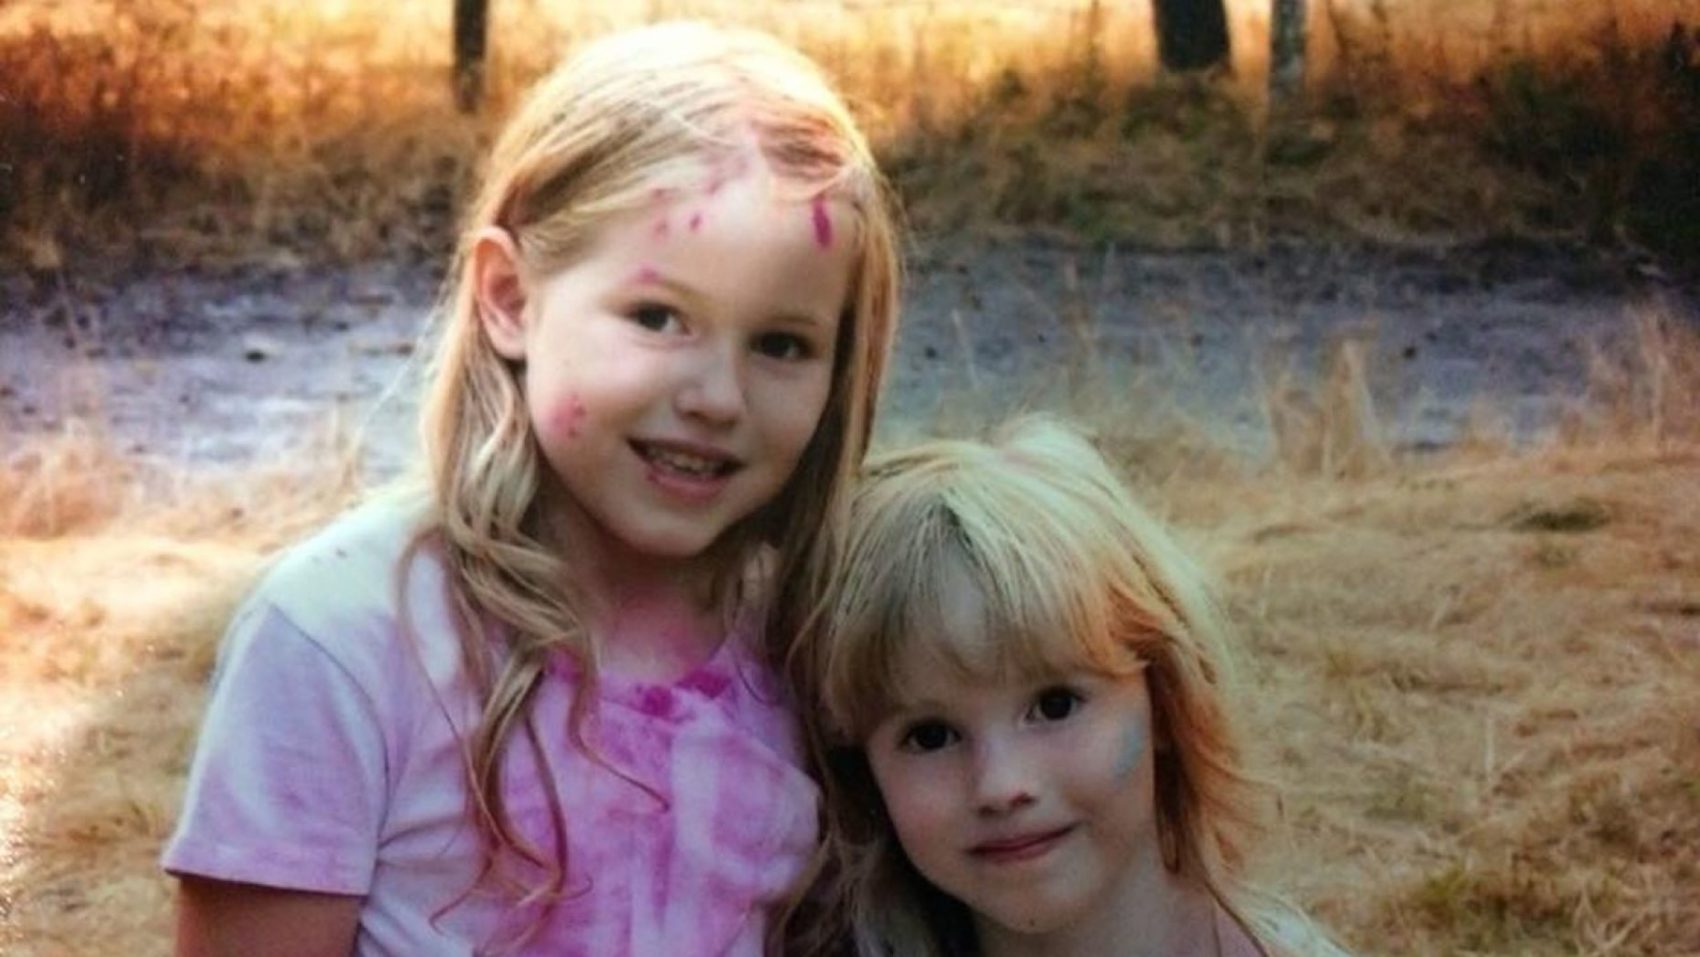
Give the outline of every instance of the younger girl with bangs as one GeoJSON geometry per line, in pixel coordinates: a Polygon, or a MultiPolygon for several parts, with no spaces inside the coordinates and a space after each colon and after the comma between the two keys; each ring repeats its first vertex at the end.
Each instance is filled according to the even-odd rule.
{"type": "Polygon", "coordinates": [[[818,68],[764,34],[672,23],[596,40],[540,83],[500,135],[459,251],[422,420],[429,488],[365,506],[283,557],[236,616],[222,649],[179,823],[163,865],[181,878],[177,953],[185,955],[475,955],[754,955],[779,949],[778,920],[818,843],[818,788],[804,771],[793,705],[776,671],[821,587],[842,526],[845,491],[861,462],[895,321],[898,267],[893,212],[865,140],[818,68]]]}
{"type": "MultiPolygon", "coordinates": [[[[841,926],[850,926],[862,957],[1046,955],[1050,957],[1292,957],[1342,954],[1304,918],[1246,882],[1258,801],[1235,734],[1226,629],[1197,571],[1082,434],[1052,418],[1016,422],[991,444],[940,440],[872,460],[855,494],[843,574],[791,664],[799,687],[824,705],[809,731],[826,780],[825,849],[814,901],[841,926]]],[[[831,952],[824,934],[811,952],[831,952]]]]}

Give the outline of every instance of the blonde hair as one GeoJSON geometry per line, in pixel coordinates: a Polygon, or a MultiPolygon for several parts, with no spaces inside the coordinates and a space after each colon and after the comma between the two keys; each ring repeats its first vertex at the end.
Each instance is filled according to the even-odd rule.
{"type": "Polygon", "coordinates": [[[534,752],[540,748],[527,722],[528,705],[551,654],[569,653],[582,668],[584,685],[574,701],[572,737],[582,747],[581,723],[596,686],[596,655],[563,584],[572,555],[561,556],[541,541],[540,492],[549,480],[532,436],[517,370],[497,354],[480,325],[472,271],[472,242],[485,227],[500,227],[514,239],[523,275],[545,275],[572,262],[612,218],[640,209],[660,194],[701,184],[707,168],[754,150],[778,182],[804,200],[831,192],[855,209],[856,271],[839,329],[829,396],[818,426],[793,475],[774,501],[733,529],[715,546],[731,589],[761,548],[769,548],[767,655],[777,664],[819,587],[843,524],[844,493],[864,455],[896,320],[900,269],[895,208],[863,135],[817,65],[767,34],[695,23],[668,23],[618,33],[591,43],[538,83],[508,122],[492,151],[482,188],[472,205],[439,319],[438,341],[422,417],[423,443],[436,512],[430,533],[440,541],[449,568],[464,660],[483,700],[482,717],[466,746],[476,823],[486,842],[486,877],[507,850],[548,876],[541,886],[524,887],[528,904],[566,894],[564,822],[556,799],[556,846],[549,855],[530,847],[511,829],[500,792],[500,756],[520,728],[534,752]]]}
{"type": "MultiPolygon", "coordinates": [[[[971,954],[974,944],[967,908],[933,887],[910,865],[896,838],[861,745],[906,692],[901,660],[908,649],[921,649],[970,675],[1040,674],[1081,667],[1128,679],[1142,673],[1151,699],[1155,741],[1155,812],[1164,866],[1200,882],[1272,952],[1288,952],[1290,917],[1244,881],[1248,853],[1260,828],[1261,791],[1246,771],[1231,704],[1235,700],[1228,629],[1199,572],[1161,525],[1141,507],[1085,434],[1052,417],[1029,417],[1009,425],[991,442],[935,441],[872,459],[852,501],[852,527],[839,580],[791,662],[794,682],[821,705],[810,717],[810,738],[826,792],[824,868],[814,893],[828,923],[853,926],[860,954],[971,954]],[[947,590],[965,577],[981,597],[987,629],[974,635],[944,626],[947,590]]],[[[820,953],[832,950],[825,937],[810,942],[820,953]]]]}

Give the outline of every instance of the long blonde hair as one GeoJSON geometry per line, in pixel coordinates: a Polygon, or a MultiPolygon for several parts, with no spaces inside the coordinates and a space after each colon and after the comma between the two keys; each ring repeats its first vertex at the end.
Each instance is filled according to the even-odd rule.
{"type": "MultiPolygon", "coordinates": [[[[1275,902],[1246,883],[1248,853],[1261,826],[1261,790],[1246,769],[1231,704],[1236,700],[1228,628],[1200,573],[1159,522],[1145,511],[1083,433],[1052,417],[1029,417],[1007,426],[993,442],[935,441],[873,458],[853,498],[851,529],[840,577],[790,663],[794,682],[820,705],[805,714],[826,794],[824,868],[814,894],[825,925],[852,926],[861,955],[925,955],[973,953],[973,934],[967,908],[928,884],[902,853],[861,745],[904,692],[903,651],[921,646],[973,674],[1032,674],[1079,666],[1126,679],[1143,673],[1151,699],[1155,739],[1155,814],[1164,866],[1200,882],[1272,953],[1288,950],[1290,915],[1269,910],[1275,902]],[[988,627],[974,636],[941,625],[946,591],[964,575],[983,599],[988,627]]],[[[829,940],[815,939],[814,952],[834,952],[829,940]]]]}
{"type": "Polygon", "coordinates": [[[472,241],[486,227],[499,227],[513,237],[525,274],[546,275],[573,261],[612,217],[637,210],[662,191],[697,185],[710,165],[753,148],[780,183],[805,198],[831,192],[856,210],[856,272],[839,328],[830,393],[819,424],[792,477],[773,502],[724,535],[726,579],[733,584],[759,548],[769,549],[767,655],[777,664],[819,587],[843,526],[844,493],[863,457],[895,326],[900,269],[895,208],[863,135],[817,65],[764,33],[672,22],[623,32],[591,43],[539,82],[510,119],[493,148],[482,189],[471,208],[439,318],[438,339],[422,417],[423,444],[436,513],[429,534],[439,540],[447,562],[465,662],[483,702],[482,717],[467,743],[468,773],[488,876],[506,851],[548,876],[541,886],[524,887],[526,902],[547,902],[565,893],[564,818],[555,799],[556,845],[549,854],[529,846],[511,828],[499,788],[501,754],[521,728],[530,748],[541,751],[526,718],[548,656],[564,652],[576,659],[585,682],[573,704],[572,735],[583,746],[582,721],[597,684],[596,654],[564,583],[571,554],[561,555],[541,541],[540,491],[547,483],[515,369],[497,354],[480,326],[472,272],[472,241]]]}

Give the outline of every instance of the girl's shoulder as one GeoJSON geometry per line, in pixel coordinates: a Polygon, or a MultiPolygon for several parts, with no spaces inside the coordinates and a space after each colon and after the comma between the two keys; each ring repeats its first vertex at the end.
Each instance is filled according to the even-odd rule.
{"type": "Polygon", "coordinates": [[[399,618],[431,612],[430,602],[419,600],[442,592],[443,565],[429,532],[432,514],[426,499],[391,497],[360,505],[309,537],[286,549],[262,577],[247,602],[249,609],[264,608],[284,617],[303,633],[321,638],[357,635],[375,630],[391,631],[399,618]]]}

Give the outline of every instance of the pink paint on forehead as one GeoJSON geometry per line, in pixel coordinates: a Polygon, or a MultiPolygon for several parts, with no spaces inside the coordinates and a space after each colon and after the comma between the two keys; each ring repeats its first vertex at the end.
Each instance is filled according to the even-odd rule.
{"type": "Polygon", "coordinates": [[[689,220],[689,230],[694,233],[698,231],[703,221],[703,215],[700,211],[692,214],[689,220]]]}
{"type": "Polygon", "coordinates": [[[814,233],[817,245],[824,249],[831,248],[833,241],[833,228],[830,216],[827,210],[824,197],[817,196],[811,204],[814,233]]]}
{"type": "Polygon", "coordinates": [[[630,281],[641,284],[648,284],[658,282],[660,278],[659,272],[651,265],[646,264],[639,268],[630,281]]]}
{"type": "Polygon", "coordinates": [[[669,232],[669,224],[668,220],[665,216],[661,216],[654,223],[652,229],[652,236],[657,239],[663,239],[667,237],[669,232]]]}

